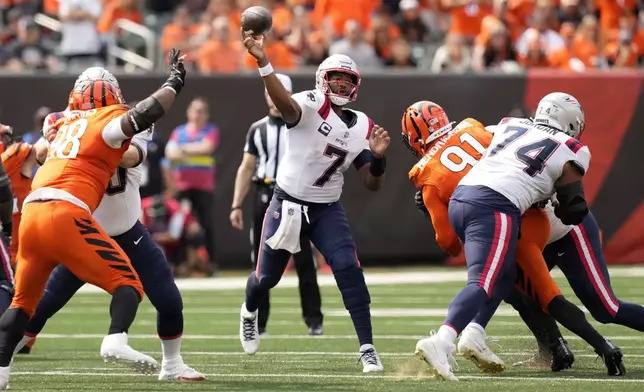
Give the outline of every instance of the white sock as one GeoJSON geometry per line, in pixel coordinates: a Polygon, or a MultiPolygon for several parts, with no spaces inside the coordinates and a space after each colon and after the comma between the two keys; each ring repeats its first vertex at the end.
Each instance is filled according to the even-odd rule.
{"type": "Polygon", "coordinates": [[[486,336],[485,328],[484,328],[480,325],[481,324],[470,322],[466,328],[470,328],[474,329],[478,331],[485,336],[486,336]]]}
{"type": "Polygon", "coordinates": [[[458,335],[454,328],[448,325],[444,324],[439,329],[436,335],[441,339],[447,340],[451,342],[455,341],[458,335]]]}
{"type": "Polygon", "coordinates": [[[162,350],[163,356],[163,362],[170,360],[178,358],[180,355],[182,339],[182,336],[179,336],[178,338],[170,340],[161,339],[162,350]]]}

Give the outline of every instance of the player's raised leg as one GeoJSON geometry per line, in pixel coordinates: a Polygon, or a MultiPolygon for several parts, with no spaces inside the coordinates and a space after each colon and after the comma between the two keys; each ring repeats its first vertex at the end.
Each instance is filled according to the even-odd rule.
{"type": "Polygon", "coordinates": [[[137,273],[133,269],[129,259],[115,241],[111,239],[86,210],[71,203],[63,201],[53,201],[46,204],[48,213],[53,215],[57,233],[66,232],[65,241],[61,241],[56,249],[60,262],[68,267],[72,273],[82,280],[100,287],[112,295],[110,310],[111,321],[108,334],[103,340],[100,352],[102,357],[108,362],[123,363],[142,373],[154,372],[158,366],[154,359],[131,348],[128,344],[128,331],[135,318],[139,303],[143,297],[143,289],[137,273]]]}
{"type": "Polygon", "coordinates": [[[247,281],[245,301],[242,305],[240,311],[240,340],[245,353],[253,355],[259,350],[260,337],[258,330],[258,308],[271,288],[277,285],[285,270],[291,255],[288,251],[271,249],[265,242],[275,234],[280,225],[282,218],[282,201],[277,198],[273,197],[266,212],[262,229],[261,242],[255,271],[251,273],[247,281]]]}
{"type": "Polygon", "coordinates": [[[447,318],[436,334],[418,342],[416,346],[416,353],[428,363],[438,377],[448,380],[457,380],[452,371],[453,355],[456,349],[454,342],[459,333],[468,325],[481,309],[491,301],[493,292],[495,297],[503,297],[510,291],[515,279],[515,251],[521,213],[510,201],[493,190],[483,187],[467,187],[459,186],[454,193],[449,205],[449,213],[450,223],[463,243],[468,270],[468,279],[466,287],[458,293],[449,306],[447,318]],[[476,204],[462,200],[478,200],[476,204]]]}
{"type": "Polygon", "coordinates": [[[159,380],[196,381],[201,381],[205,379],[203,375],[185,364],[181,355],[181,347],[184,324],[182,297],[176,285],[169,265],[161,250],[152,239],[149,233],[141,223],[137,221],[133,227],[122,235],[113,237],[130,259],[134,269],[138,274],[144,290],[150,301],[157,311],[157,332],[161,342],[163,357],[159,380]]]}
{"type": "Polygon", "coordinates": [[[24,336],[18,344],[16,348],[16,353],[22,349],[27,344],[35,339],[37,335],[41,332],[49,318],[50,318],[66,305],[74,295],[85,283],[79,279],[64,265],[58,265],[53,271],[49,278],[43,295],[36,309],[27,326],[24,336]]]}
{"type": "Polygon", "coordinates": [[[359,352],[364,372],[380,372],[384,370],[382,363],[373,345],[373,339],[370,309],[370,296],[358,258],[354,241],[347,217],[341,205],[337,202],[329,204],[317,204],[309,206],[308,213],[310,224],[307,234],[315,246],[322,254],[332,270],[343,299],[344,304],[350,315],[360,344],[359,352]]]}

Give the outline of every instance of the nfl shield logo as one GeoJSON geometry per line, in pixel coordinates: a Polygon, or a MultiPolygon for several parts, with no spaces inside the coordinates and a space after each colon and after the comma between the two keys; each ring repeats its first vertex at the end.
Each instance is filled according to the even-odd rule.
{"type": "Polygon", "coordinates": [[[349,132],[345,132],[344,137],[345,139],[349,137],[350,135],[350,133],[349,132]]]}
{"type": "Polygon", "coordinates": [[[279,219],[280,215],[281,214],[277,211],[273,212],[273,218],[275,219],[279,219]]]}
{"type": "Polygon", "coordinates": [[[288,210],[288,214],[289,216],[293,216],[294,214],[294,210],[293,208],[289,208],[288,210]]]}

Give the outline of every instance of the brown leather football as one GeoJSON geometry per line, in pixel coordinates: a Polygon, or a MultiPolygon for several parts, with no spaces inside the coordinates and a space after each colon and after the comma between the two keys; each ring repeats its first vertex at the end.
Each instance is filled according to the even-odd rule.
{"type": "Polygon", "coordinates": [[[270,11],[263,7],[259,6],[255,6],[245,9],[241,15],[241,25],[244,31],[253,35],[262,35],[267,33],[272,28],[272,16],[270,11]]]}

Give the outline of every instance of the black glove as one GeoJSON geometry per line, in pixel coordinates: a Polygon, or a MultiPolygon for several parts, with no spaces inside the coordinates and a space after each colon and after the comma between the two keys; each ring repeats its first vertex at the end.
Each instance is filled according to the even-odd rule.
{"type": "Polygon", "coordinates": [[[429,217],[429,213],[424,203],[424,202],[421,191],[417,191],[415,194],[414,199],[416,207],[426,216],[429,217]]]}
{"type": "Polygon", "coordinates": [[[181,58],[181,51],[173,48],[169,53],[169,57],[170,75],[162,87],[170,87],[176,91],[177,95],[179,94],[185,83],[186,71],[183,62],[183,58],[181,58]]]}

